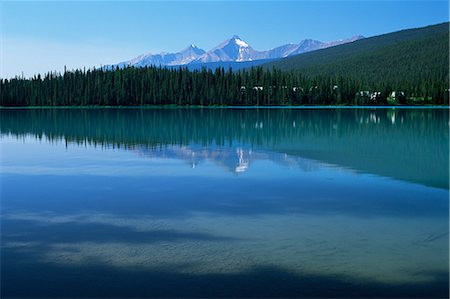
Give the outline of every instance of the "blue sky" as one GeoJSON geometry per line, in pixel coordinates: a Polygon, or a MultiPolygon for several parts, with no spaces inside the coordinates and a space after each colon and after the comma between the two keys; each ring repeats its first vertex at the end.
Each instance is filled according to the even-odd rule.
{"type": "Polygon", "coordinates": [[[6,78],[22,74],[28,76],[53,70],[61,71],[66,64],[68,68],[92,67],[127,60],[143,53],[180,50],[193,43],[207,51],[235,33],[257,50],[265,50],[290,42],[297,42],[306,38],[329,41],[361,34],[367,37],[403,29],[423,26],[449,21],[448,1],[310,1],[139,1],[135,2],[107,1],[78,1],[74,2],[64,1],[0,1],[2,43],[1,68],[0,76],[6,78]]]}

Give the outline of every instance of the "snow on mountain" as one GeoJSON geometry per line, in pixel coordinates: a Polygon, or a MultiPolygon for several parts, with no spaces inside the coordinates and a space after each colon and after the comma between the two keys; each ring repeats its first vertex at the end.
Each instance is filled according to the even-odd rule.
{"type": "Polygon", "coordinates": [[[272,50],[263,51],[266,53],[267,59],[273,59],[286,57],[290,55],[296,51],[299,47],[299,45],[297,44],[287,44],[271,49],[272,50]]]}
{"type": "Polygon", "coordinates": [[[365,37],[361,35],[356,35],[352,37],[347,39],[342,39],[335,41],[333,41],[325,43],[322,44],[321,48],[325,48],[339,45],[347,43],[356,41],[357,40],[362,39],[365,37]]]}
{"type": "Polygon", "coordinates": [[[251,61],[257,59],[265,59],[263,58],[259,58],[258,54],[259,52],[255,50],[251,47],[244,41],[235,35],[231,38],[223,42],[208,52],[196,59],[193,63],[203,63],[223,61],[237,61],[235,62],[251,61]]]}
{"type": "Polygon", "coordinates": [[[199,48],[193,44],[179,52],[175,53],[169,53],[163,52],[159,54],[149,54],[141,55],[133,59],[117,64],[119,67],[126,66],[138,66],[138,67],[150,65],[163,66],[171,66],[186,65],[221,62],[248,62],[260,60],[276,59],[334,46],[355,41],[364,37],[360,35],[354,36],[348,39],[343,39],[330,42],[322,42],[310,39],[306,39],[297,44],[288,44],[277,47],[270,50],[262,51],[255,50],[246,42],[236,35],[226,40],[214,48],[207,52],[199,48]]]}
{"type": "Polygon", "coordinates": [[[191,63],[205,63],[223,61],[231,61],[240,62],[270,59],[275,59],[303,53],[309,51],[319,49],[323,43],[312,40],[304,40],[297,44],[288,44],[265,51],[259,51],[255,50],[236,35],[217,46],[210,51],[204,54],[191,63]]]}
{"type": "Polygon", "coordinates": [[[196,45],[192,44],[190,46],[177,53],[171,53],[163,52],[159,54],[147,54],[141,55],[135,58],[128,61],[117,64],[120,66],[136,66],[140,67],[150,65],[157,65],[168,66],[183,65],[187,64],[195,60],[199,57],[205,53],[205,51],[199,48],[196,45]]]}
{"type": "Polygon", "coordinates": [[[296,55],[312,51],[316,50],[321,48],[324,43],[321,42],[316,40],[308,39],[304,39],[306,40],[302,40],[298,45],[298,46],[299,47],[288,56],[296,55]]]}

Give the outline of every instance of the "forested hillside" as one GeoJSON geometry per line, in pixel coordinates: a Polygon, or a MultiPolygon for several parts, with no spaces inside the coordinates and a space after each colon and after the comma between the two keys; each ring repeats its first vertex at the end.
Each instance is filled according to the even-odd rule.
{"type": "Polygon", "coordinates": [[[284,71],[290,71],[297,72],[309,77],[319,76],[332,78],[342,76],[363,83],[363,88],[370,90],[401,90],[407,93],[410,98],[415,98],[442,97],[444,92],[448,93],[449,71],[449,22],[422,28],[406,30],[364,39],[347,44],[303,54],[269,63],[263,66],[269,69],[274,67],[284,71]]]}

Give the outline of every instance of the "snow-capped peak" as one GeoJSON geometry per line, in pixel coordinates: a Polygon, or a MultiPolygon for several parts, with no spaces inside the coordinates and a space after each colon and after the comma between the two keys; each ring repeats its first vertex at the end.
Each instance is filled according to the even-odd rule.
{"type": "Polygon", "coordinates": [[[238,36],[236,35],[235,34],[232,38],[232,39],[238,46],[243,47],[249,47],[249,45],[238,36]]]}
{"type": "Polygon", "coordinates": [[[239,45],[241,47],[249,47],[249,45],[245,42],[239,39],[236,39],[235,41],[237,45],[239,45]]]}

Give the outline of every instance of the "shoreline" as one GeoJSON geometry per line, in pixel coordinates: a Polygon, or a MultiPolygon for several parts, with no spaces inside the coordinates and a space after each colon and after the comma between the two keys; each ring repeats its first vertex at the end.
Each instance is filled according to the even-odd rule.
{"type": "Polygon", "coordinates": [[[446,105],[427,105],[415,106],[407,105],[363,106],[356,106],[344,105],[340,106],[334,105],[327,105],[329,106],[321,105],[297,106],[187,106],[165,105],[158,105],[154,106],[10,106],[12,107],[4,106],[0,106],[0,110],[29,110],[33,109],[37,110],[56,109],[75,109],[73,110],[82,109],[162,109],[160,110],[167,109],[296,109],[300,110],[305,109],[450,109],[450,106],[446,105]]]}

